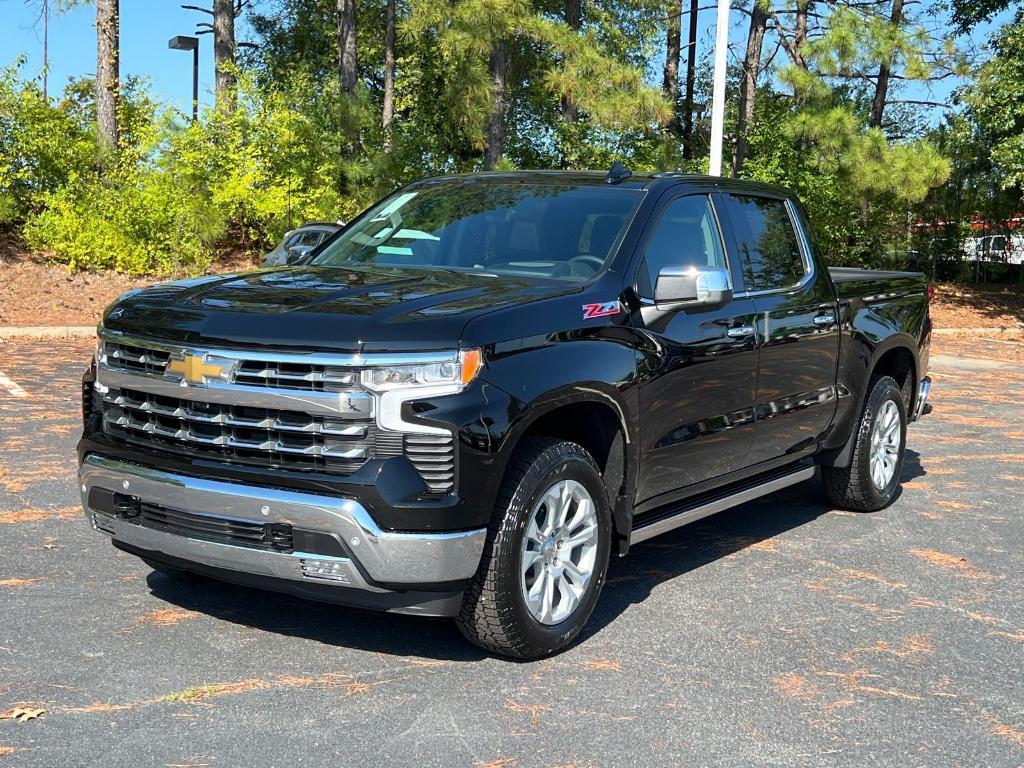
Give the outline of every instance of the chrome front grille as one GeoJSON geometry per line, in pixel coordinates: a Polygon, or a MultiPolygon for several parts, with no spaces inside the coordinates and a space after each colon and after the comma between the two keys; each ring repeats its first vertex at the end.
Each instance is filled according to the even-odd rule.
{"type": "Polygon", "coordinates": [[[175,398],[127,389],[110,389],[103,395],[102,406],[104,431],[133,443],[183,450],[251,463],[288,466],[297,465],[349,473],[354,471],[375,455],[374,445],[377,428],[372,421],[337,420],[290,411],[227,405],[175,398]]]}
{"type": "MultiPolygon", "coordinates": [[[[310,391],[337,392],[350,390],[358,386],[358,369],[350,366],[325,364],[317,362],[270,360],[260,353],[252,352],[250,360],[241,351],[237,367],[227,381],[248,386],[310,391]]],[[[162,376],[173,352],[167,349],[103,340],[102,347],[105,367],[120,371],[162,376]]]]}
{"type": "Polygon", "coordinates": [[[127,372],[162,376],[171,355],[168,351],[106,341],[102,341],[102,351],[105,357],[104,364],[111,369],[127,372]]]}
{"type": "MultiPolygon", "coordinates": [[[[455,481],[455,445],[451,434],[426,434],[384,429],[377,425],[377,396],[359,384],[363,367],[374,363],[357,354],[273,353],[254,350],[202,351],[163,342],[104,336],[101,343],[93,408],[101,413],[103,433],[129,444],[187,456],[204,456],[233,463],[349,475],[371,460],[406,455],[433,495],[452,491],[455,481]],[[175,364],[174,376],[167,371],[170,362],[175,364]],[[208,367],[222,372],[207,374],[208,367]]],[[[414,362],[429,353],[411,353],[402,363],[414,362]]]]}

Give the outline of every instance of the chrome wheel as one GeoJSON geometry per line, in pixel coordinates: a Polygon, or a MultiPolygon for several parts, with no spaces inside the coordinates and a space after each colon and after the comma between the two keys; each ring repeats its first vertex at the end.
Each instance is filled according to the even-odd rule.
{"type": "Polygon", "coordinates": [[[561,480],[552,485],[541,497],[532,510],[523,540],[521,555],[521,583],[523,596],[533,617],[542,624],[553,625],[566,620],[580,604],[593,577],[598,549],[598,520],[592,497],[582,484],[573,480],[561,480]]]}
{"type": "Polygon", "coordinates": [[[898,466],[902,440],[902,426],[899,410],[896,403],[890,399],[882,404],[875,417],[871,435],[869,466],[872,482],[876,489],[883,491],[892,480],[898,466]]]}

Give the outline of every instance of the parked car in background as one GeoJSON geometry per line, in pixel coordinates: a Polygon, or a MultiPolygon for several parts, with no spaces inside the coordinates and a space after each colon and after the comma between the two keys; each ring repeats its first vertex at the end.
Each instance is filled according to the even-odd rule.
{"type": "Polygon", "coordinates": [[[283,266],[293,261],[296,256],[304,255],[319,245],[343,226],[343,222],[310,222],[286,233],[281,242],[272,250],[265,255],[262,266],[269,267],[283,266]],[[289,253],[294,257],[289,259],[289,253]]]}

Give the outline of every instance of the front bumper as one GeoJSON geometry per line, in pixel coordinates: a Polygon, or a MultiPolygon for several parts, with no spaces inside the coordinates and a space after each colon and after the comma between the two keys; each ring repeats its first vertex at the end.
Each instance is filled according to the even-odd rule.
{"type": "Polygon", "coordinates": [[[464,584],[476,571],[483,549],[487,529],[438,533],[401,533],[381,530],[358,500],[203,479],[159,470],[92,454],[85,457],[79,471],[83,507],[94,528],[110,536],[116,545],[133,553],[178,565],[196,564],[195,570],[231,580],[346,604],[428,615],[455,615],[464,584]],[[301,534],[294,542],[331,540],[331,553],[300,551],[244,541],[240,544],[212,539],[275,524],[301,534]],[[155,525],[136,512],[140,504],[156,511],[160,519],[184,520],[178,527],[155,525]],[[134,506],[135,513],[124,513],[107,502],[116,498],[125,510],[134,506]]]}

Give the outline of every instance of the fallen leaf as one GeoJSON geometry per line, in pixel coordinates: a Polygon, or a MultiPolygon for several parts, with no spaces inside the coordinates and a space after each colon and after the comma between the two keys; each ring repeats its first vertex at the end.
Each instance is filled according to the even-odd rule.
{"type": "Polygon", "coordinates": [[[43,715],[45,710],[25,707],[15,707],[0,714],[0,719],[12,719],[21,722],[25,722],[29,720],[36,719],[43,715]]]}
{"type": "Polygon", "coordinates": [[[599,670],[614,671],[616,672],[621,671],[622,668],[620,663],[614,661],[601,659],[592,659],[585,662],[585,666],[590,670],[599,670]]]}

